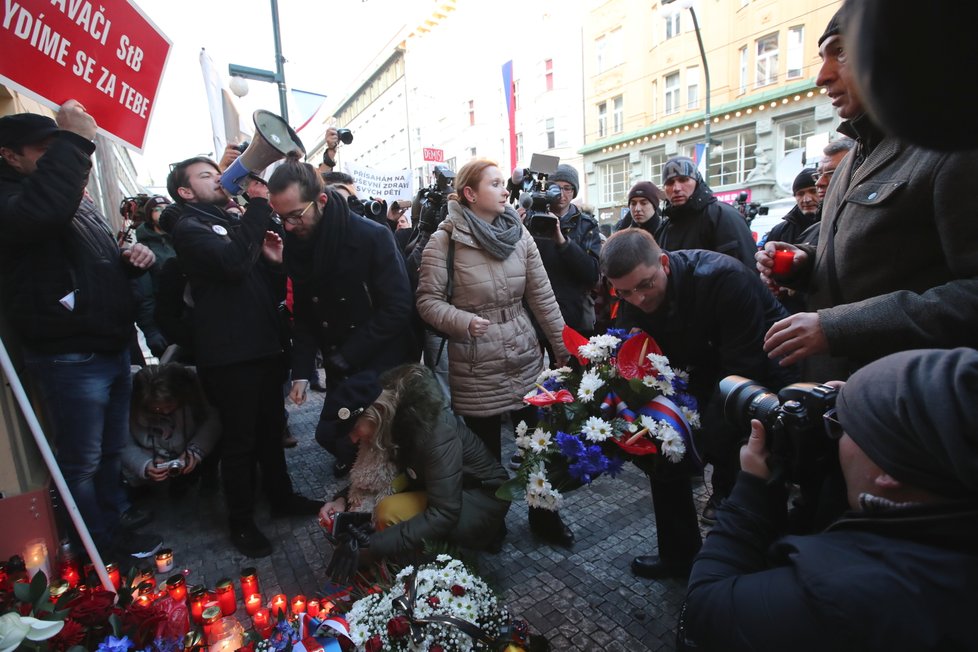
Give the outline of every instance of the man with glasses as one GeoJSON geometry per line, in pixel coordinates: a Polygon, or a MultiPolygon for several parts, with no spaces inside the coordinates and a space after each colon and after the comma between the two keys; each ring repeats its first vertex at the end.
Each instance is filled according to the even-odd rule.
{"type": "MultiPolygon", "coordinates": [[[[714,487],[719,496],[725,496],[734,484],[738,443],[748,434],[726,424],[718,388],[719,379],[735,373],[753,379],[774,390],[797,379],[790,369],[782,369],[766,357],[762,348],[762,335],[770,325],[788,315],[751,270],[731,257],[705,250],[662,251],[651,235],[641,229],[625,229],[614,234],[605,242],[601,255],[601,270],[623,301],[618,320],[651,335],[675,368],[690,371],[690,392],[696,397],[702,417],[702,433],[697,433],[700,449],[714,461],[714,487]]],[[[632,563],[632,571],[639,576],[651,578],[685,577],[701,542],[690,484],[691,464],[675,468],[643,469],[649,474],[657,526],[659,556],[638,556],[632,563]]]]}
{"type": "MultiPolygon", "coordinates": [[[[380,373],[400,364],[417,360],[421,355],[412,332],[411,317],[414,303],[403,258],[398,250],[391,229],[355,214],[337,191],[324,190],[321,175],[310,165],[290,156],[269,178],[270,203],[282,220],[285,231],[285,269],[293,284],[294,310],[293,378],[290,396],[297,405],[305,402],[308,379],[313,377],[316,351],[322,352],[327,391],[331,391],[352,375],[367,369],[380,373]]],[[[333,429],[325,426],[317,429],[317,441],[335,456],[334,473],[340,478],[348,473],[357,453],[350,439],[326,437],[333,429]]],[[[321,425],[335,421],[335,415],[324,415],[321,425]]]]}
{"type": "Polygon", "coordinates": [[[270,556],[273,545],[255,524],[256,465],[261,469],[261,485],[270,503],[272,517],[315,515],[323,504],[295,493],[287,469],[281,437],[285,426],[282,393],[284,366],[279,304],[285,299],[285,276],[282,269],[282,243],[263,183],[249,186],[250,199],[241,217],[226,210],[231,201],[221,184],[221,172],[216,162],[204,157],[195,157],[173,165],[166,186],[181,213],[167,220],[181,269],[186,273],[193,301],[193,337],[198,375],[212,405],[218,410],[222,422],[221,469],[232,544],[246,557],[270,556]]]}
{"type": "Polygon", "coordinates": [[[827,437],[838,440],[838,459],[850,511],[820,533],[806,536],[781,536],[786,511],[782,488],[770,482],[767,438],[771,436],[758,421],[753,421],[751,437],[740,453],[741,469],[734,492],[720,508],[717,523],[693,566],[680,634],[681,649],[712,650],[976,650],[973,618],[978,608],[978,467],[978,405],[973,396],[978,383],[978,352],[964,347],[951,350],[918,350],[890,355],[862,368],[840,387],[835,414],[826,414],[827,437]]]}
{"type": "Polygon", "coordinates": [[[847,56],[845,8],[836,13],[819,42],[822,64],[816,79],[844,121],[838,131],[856,138],[856,146],[833,173],[823,205],[818,247],[769,241],[756,257],[758,269],[767,280],[808,292],[808,309],[774,325],[765,338],[765,351],[786,366],[804,361],[804,379],[818,381],[843,378],[872,360],[900,350],[931,347],[978,346],[978,218],[969,186],[978,167],[978,151],[939,152],[912,145],[884,133],[865,110],[847,56]],[[794,254],[790,274],[772,277],[774,253],[780,249],[794,254]]]}

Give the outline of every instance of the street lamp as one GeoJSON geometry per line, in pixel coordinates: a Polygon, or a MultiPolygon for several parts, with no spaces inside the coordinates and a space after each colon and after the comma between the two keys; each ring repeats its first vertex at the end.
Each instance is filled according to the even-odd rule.
{"type": "MultiPolygon", "coordinates": [[[[288,123],[289,121],[287,103],[287,96],[284,72],[284,64],[285,60],[282,54],[277,0],[270,0],[271,5],[276,67],[275,72],[266,70],[232,64],[229,65],[229,72],[231,76],[233,85],[236,77],[278,84],[281,117],[288,123]]],[[[246,94],[247,91],[246,84],[243,89],[246,94]]]]}
{"type": "Polygon", "coordinates": [[[710,148],[712,144],[711,135],[711,109],[710,104],[711,88],[709,68],[702,38],[695,10],[693,5],[695,0],[682,0],[676,4],[681,8],[688,8],[691,15],[704,70],[705,86],[705,116],[704,123],[705,127],[704,166],[703,175],[704,183],[708,186],[709,168],[709,162],[708,157],[710,148]]]}

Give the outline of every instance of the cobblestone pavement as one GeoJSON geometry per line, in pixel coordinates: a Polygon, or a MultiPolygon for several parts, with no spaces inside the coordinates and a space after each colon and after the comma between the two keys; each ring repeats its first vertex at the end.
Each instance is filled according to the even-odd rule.
{"type": "MultiPolygon", "coordinates": [[[[590,486],[566,495],[562,516],[575,532],[576,542],[572,549],[557,548],[535,540],[529,531],[525,503],[515,503],[507,516],[508,535],[500,554],[478,556],[478,571],[497,591],[512,612],[527,619],[532,630],[548,636],[552,650],[674,650],[674,626],[685,591],[685,583],[677,580],[655,581],[633,577],[628,568],[634,555],[655,553],[655,524],[646,477],[628,464],[618,478],[601,478],[590,486]]],[[[153,509],[156,518],[145,530],[162,535],[166,546],[173,549],[177,569],[189,569],[187,585],[200,583],[212,587],[222,576],[237,579],[241,567],[256,566],[265,600],[275,594],[315,596],[324,586],[324,569],[332,552],[314,518],[269,519],[269,505],[260,499],[255,519],[276,547],[270,557],[254,560],[242,556],[227,539],[223,498],[218,491],[197,486],[179,500],[171,498],[163,487],[157,488],[139,504],[153,509]]],[[[330,496],[345,483],[332,477],[332,457],[315,443],[314,432],[324,395],[311,393],[309,402],[300,408],[289,405],[290,426],[300,445],[285,452],[296,491],[312,497],[330,496]]],[[[705,487],[699,482],[694,485],[699,508],[705,500],[705,487]]],[[[504,460],[513,452],[512,436],[504,436],[504,460]]],[[[245,620],[243,607],[237,617],[245,620]]]]}

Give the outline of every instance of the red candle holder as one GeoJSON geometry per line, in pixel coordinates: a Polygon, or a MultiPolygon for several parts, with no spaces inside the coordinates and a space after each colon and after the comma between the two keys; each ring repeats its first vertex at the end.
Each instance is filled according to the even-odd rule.
{"type": "Polygon", "coordinates": [[[243,599],[247,599],[250,595],[260,594],[260,587],[258,579],[257,569],[253,567],[242,568],[240,579],[241,590],[243,599]]]}
{"type": "Polygon", "coordinates": [[[306,597],[300,594],[294,597],[291,603],[291,613],[294,615],[300,615],[306,612],[306,597]]]}
{"type": "Polygon", "coordinates": [[[266,638],[271,629],[269,609],[261,608],[252,616],[252,622],[255,630],[262,638],[266,638]]]}
{"type": "Polygon", "coordinates": [[[187,596],[187,590],[185,578],[182,574],[178,574],[170,577],[166,582],[166,588],[169,595],[175,602],[181,602],[185,600],[187,596]]]}
{"type": "Polygon", "coordinates": [[[218,603],[224,616],[230,616],[236,611],[237,607],[236,598],[232,581],[228,578],[222,578],[217,583],[215,587],[215,591],[218,603]]]}
{"type": "Polygon", "coordinates": [[[205,609],[202,614],[202,626],[205,640],[209,645],[214,638],[215,628],[219,627],[222,617],[222,613],[219,606],[213,606],[205,609]]]}
{"type": "Polygon", "coordinates": [[[280,612],[286,612],[287,608],[287,597],[283,594],[278,594],[273,596],[270,603],[270,612],[272,617],[277,618],[280,612]]]}
{"type": "Polygon", "coordinates": [[[261,595],[256,593],[248,596],[245,599],[245,605],[247,614],[253,617],[262,606],[262,602],[261,595]]]}
{"type": "Polygon", "coordinates": [[[203,612],[206,604],[209,598],[208,593],[205,587],[201,585],[195,585],[190,590],[190,595],[189,599],[190,605],[190,614],[194,623],[201,624],[203,612]]]}
{"type": "Polygon", "coordinates": [[[774,252],[772,274],[779,276],[787,276],[791,274],[794,258],[795,256],[793,252],[784,250],[779,250],[774,252]]]}
{"type": "Polygon", "coordinates": [[[118,591],[121,585],[121,574],[118,567],[115,563],[112,562],[105,564],[105,569],[109,577],[112,586],[118,591]]]}
{"type": "Polygon", "coordinates": [[[312,618],[317,618],[320,613],[320,604],[318,600],[310,600],[307,605],[306,609],[306,613],[312,618]]]}

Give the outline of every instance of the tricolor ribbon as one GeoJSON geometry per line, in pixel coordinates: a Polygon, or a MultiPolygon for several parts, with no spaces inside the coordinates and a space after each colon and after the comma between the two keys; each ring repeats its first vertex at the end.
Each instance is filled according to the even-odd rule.
{"type": "Polygon", "coordinates": [[[620,418],[632,424],[641,416],[646,416],[656,420],[665,422],[676,430],[682,438],[687,451],[691,454],[691,460],[697,469],[703,467],[703,461],[695,445],[692,435],[692,429],[681,410],[675,403],[665,396],[658,396],[635,411],[631,410],[626,403],[613,393],[609,393],[605,398],[600,407],[604,418],[620,418]]]}

